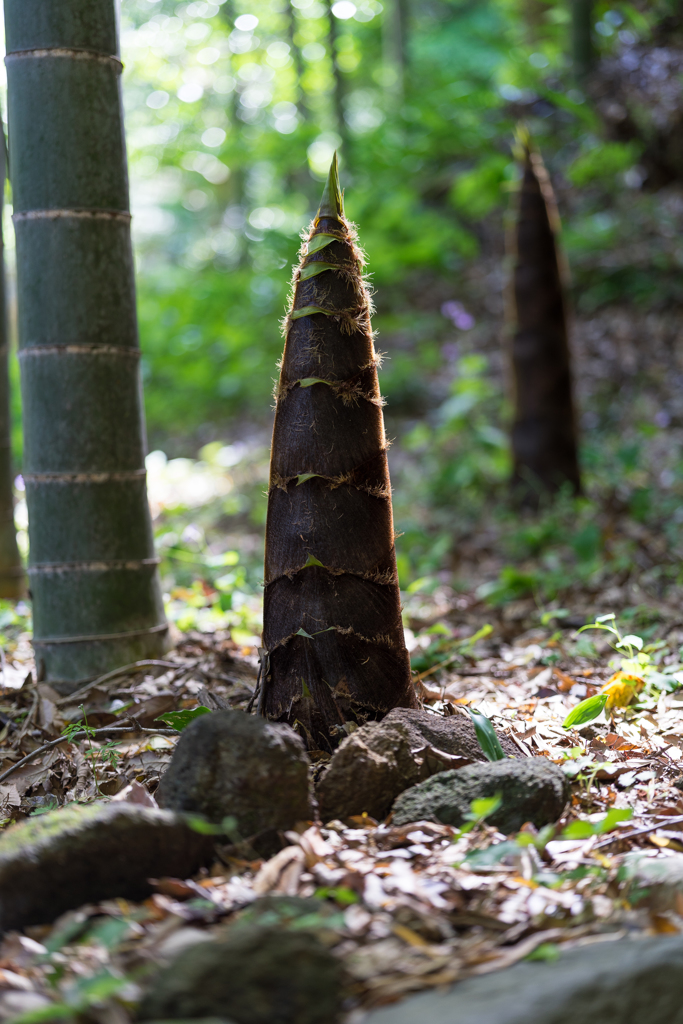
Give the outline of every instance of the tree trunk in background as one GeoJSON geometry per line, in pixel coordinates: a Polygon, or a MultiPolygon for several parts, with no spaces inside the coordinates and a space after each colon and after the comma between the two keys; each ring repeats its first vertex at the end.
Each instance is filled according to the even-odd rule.
{"type": "Polygon", "coordinates": [[[348,134],[346,122],[344,115],[344,101],[345,89],[341,71],[338,64],[337,41],[338,35],[336,18],[332,12],[333,0],[330,0],[328,11],[329,39],[329,46],[333,77],[333,104],[338,134],[342,141],[340,149],[344,157],[348,160],[348,134]]]}
{"type": "Polygon", "coordinates": [[[29,573],[34,611],[34,641],[38,675],[66,693],[83,680],[142,657],[157,656],[167,648],[168,629],[162,604],[146,491],[145,446],[126,165],[117,48],[114,0],[5,0],[11,167],[17,252],[19,331],[25,441],[24,472],[29,513],[30,560],[29,573]]]}
{"type": "Polygon", "coordinates": [[[537,505],[543,492],[554,493],[567,481],[575,494],[581,490],[564,290],[564,269],[558,253],[556,238],[559,222],[551,185],[540,155],[531,151],[526,141],[523,145],[523,176],[519,192],[518,215],[511,242],[514,268],[510,291],[510,316],[512,331],[512,364],[514,391],[514,421],[512,431],[512,445],[514,462],[513,485],[516,495],[526,504],[537,505]]]}
{"type": "Polygon", "coordinates": [[[593,69],[595,53],[592,37],[593,25],[592,27],[593,0],[572,0],[571,7],[572,19],[571,30],[572,59],[575,78],[578,84],[582,84],[593,69]]]}
{"type": "Polygon", "coordinates": [[[269,658],[264,668],[259,708],[267,718],[287,722],[299,730],[309,748],[331,749],[345,734],[345,723],[380,718],[395,706],[416,707],[408,652],[405,648],[395,556],[391,497],[383,421],[370,319],[369,297],[362,280],[362,260],[343,212],[335,158],[329,180],[303,256],[295,275],[295,295],[286,322],[286,339],[279,383],[272,447],[265,562],[264,643],[269,658]]]}
{"type": "Polygon", "coordinates": [[[26,596],[25,575],[18,549],[14,522],[13,481],[11,443],[11,430],[9,366],[9,335],[7,318],[4,255],[4,243],[2,226],[6,172],[6,145],[3,129],[0,144],[0,598],[15,599],[26,596]]]}
{"type": "Polygon", "coordinates": [[[385,5],[382,24],[382,38],[383,60],[386,68],[396,76],[395,81],[387,86],[388,92],[400,101],[403,97],[405,90],[405,80],[407,68],[407,28],[408,13],[406,0],[389,0],[385,5]]]}
{"type": "Polygon", "coordinates": [[[289,1],[283,13],[286,20],[286,36],[290,49],[297,81],[298,91],[296,106],[303,120],[307,120],[310,114],[307,103],[305,91],[302,84],[304,70],[301,51],[295,40],[296,30],[295,18],[291,3],[289,1]]]}

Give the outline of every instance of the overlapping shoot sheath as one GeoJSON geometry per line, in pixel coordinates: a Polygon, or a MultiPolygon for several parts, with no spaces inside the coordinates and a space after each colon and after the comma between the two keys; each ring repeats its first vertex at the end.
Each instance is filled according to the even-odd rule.
{"type": "Polygon", "coordinates": [[[285,347],[280,372],[272,447],[265,561],[264,649],[268,652],[259,707],[266,716],[295,726],[310,748],[331,749],[345,734],[344,723],[381,717],[394,706],[416,707],[401,619],[385,435],[370,317],[370,298],[362,276],[363,257],[355,243],[355,232],[344,216],[335,155],[321,204],[295,271],[291,308],[284,321],[285,347]]]}

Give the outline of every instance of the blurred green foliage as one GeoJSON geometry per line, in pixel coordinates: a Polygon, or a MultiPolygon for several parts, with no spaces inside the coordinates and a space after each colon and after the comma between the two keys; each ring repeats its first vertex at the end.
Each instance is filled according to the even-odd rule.
{"type": "MultiPolygon", "coordinates": [[[[562,496],[538,517],[522,518],[507,504],[509,406],[503,361],[504,220],[518,176],[511,150],[514,126],[524,119],[542,151],[563,213],[562,243],[571,268],[573,304],[580,314],[592,315],[613,304],[657,311],[683,303],[683,205],[642,187],[640,142],[608,140],[595,107],[574,81],[569,50],[571,0],[412,0],[399,38],[395,0],[127,0],[122,6],[121,36],[146,410],[151,446],[174,456],[198,456],[208,474],[221,445],[257,439],[229,468],[230,492],[199,502],[172,499],[157,512],[156,529],[172,616],[184,627],[225,620],[246,636],[257,628],[272,383],[283,344],[279,328],[302,230],[314,214],[332,152],[339,147],[347,213],[357,223],[376,291],[378,347],[388,354],[381,373],[389,433],[397,439],[391,459],[403,589],[434,589],[445,576],[455,587],[469,583],[459,572],[459,545],[473,532],[491,525],[506,564],[496,580],[487,579],[479,594],[493,605],[532,595],[543,605],[573,580],[592,585],[632,563],[645,539],[613,532],[613,515],[626,513],[645,530],[666,538],[667,559],[645,559],[655,587],[677,581],[683,463],[673,450],[654,465],[649,454],[664,430],[634,395],[626,424],[608,382],[590,398],[591,427],[584,432],[582,453],[587,497],[562,496]]],[[[597,0],[594,6],[594,40],[598,60],[628,46],[649,45],[672,4],[597,0]]]]}

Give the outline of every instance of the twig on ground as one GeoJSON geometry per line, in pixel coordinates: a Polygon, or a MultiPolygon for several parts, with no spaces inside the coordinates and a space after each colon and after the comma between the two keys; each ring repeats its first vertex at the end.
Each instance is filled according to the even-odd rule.
{"type": "Polygon", "coordinates": [[[171,669],[182,669],[191,667],[174,662],[150,659],[145,659],[121,667],[105,674],[87,684],[76,691],[61,698],[54,703],[59,706],[71,703],[90,692],[94,688],[103,683],[129,673],[132,673],[142,668],[153,667],[159,667],[171,669]]]}
{"type": "Polygon", "coordinates": [[[675,816],[667,816],[661,816],[665,819],[660,821],[657,824],[633,831],[627,834],[613,835],[606,839],[595,845],[594,849],[598,849],[609,845],[614,842],[629,839],[652,832],[668,824],[680,823],[683,822],[683,815],[675,816]]]}
{"type": "Polygon", "coordinates": [[[13,749],[19,746],[21,740],[30,726],[33,720],[38,707],[39,697],[38,690],[34,688],[32,703],[31,707],[16,736],[12,740],[10,745],[13,749]]]}
{"type": "Polygon", "coordinates": [[[17,762],[0,775],[0,785],[17,770],[37,757],[64,742],[71,743],[84,738],[93,738],[106,734],[119,734],[140,732],[144,734],[152,734],[166,736],[179,736],[178,731],[173,729],[144,729],[139,726],[137,730],[133,726],[113,727],[109,726],[94,730],[84,730],[74,733],[71,737],[61,736],[41,746],[17,762]]]}

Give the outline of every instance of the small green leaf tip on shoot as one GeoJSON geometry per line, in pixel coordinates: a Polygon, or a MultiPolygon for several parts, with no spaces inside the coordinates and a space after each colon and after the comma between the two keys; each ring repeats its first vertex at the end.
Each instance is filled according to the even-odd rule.
{"type": "Polygon", "coordinates": [[[527,160],[532,148],[532,142],[530,130],[524,122],[519,122],[514,132],[514,141],[512,149],[513,155],[518,162],[523,163],[527,160]]]}
{"type": "Polygon", "coordinates": [[[340,187],[338,168],[338,158],[335,150],[317,216],[317,220],[323,217],[331,217],[337,219],[344,217],[343,202],[343,194],[340,187]]]}

